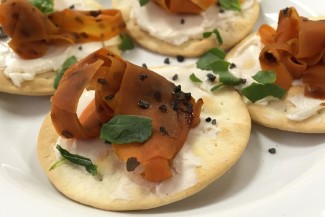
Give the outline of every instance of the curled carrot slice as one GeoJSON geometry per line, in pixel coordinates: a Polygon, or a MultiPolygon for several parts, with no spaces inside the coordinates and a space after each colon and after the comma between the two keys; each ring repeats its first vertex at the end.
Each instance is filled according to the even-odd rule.
{"type": "Polygon", "coordinates": [[[199,123],[199,116],[203,102],[200,98],[196,103],[189,93],[183,93],[180,86],[176,86],[161,76],[146,68],[137,66],[123,60],[106,49],[100,49],[71,67],[65,73],[52,99],[51,115],[53,124],[58,134],[66,138],[89,139],[98,137],[100,127],[115,115],[137,115],[151,118],[153,128],[151,138],[143,143],[113,144],[114,149],[118,157],[125,162],[131,158],[136,158],[142,165],[144,169],[143,177],[148,180],[158,182],[171,177],[171,170],[172,160],[182,147],[186,140],[190,129],[199,123]],[[78,101],[85,88],[95,90],[95,99],[86,109],[79,118],[76,113],[78,101]],[[150,105],[144,109],[139,103],[143,100],[147,101],[150,105]]]}
{"type": "Polygon", "coordinates": [[[313,21],[303,17],[300,17],[296,10],[292,7],[280,11],[278,25],[278,26],[274,33],[271,27],[264,25],[260,27],[259,32],[262,42],[265,46],[260,53],[260,59],[261,67],[266,70],[274,70],[277,74],[277,84],[286,89],[290,88],[293,79],[302,79],[305,86],[305,95],[317,98],[325,98],[325,81],[324,77],[325,53],[325,21],[313,21]]]}
{"type": "Polygon", "coordinates": [[[61,11],[57,11],[47,16],[26,0],[5,0],[0,5],[0,23],[5,33],[11,38],[9,45],[19,56],[25,59],[32,59],[41,57],[46,53],[50,45],[81,43],[93,41],[100,41],[109,39],[117,35],[125,30],[125,25],[120,11],[112,9],[110,10],[88,11],[82,11],[67,9],[61,11]]]}

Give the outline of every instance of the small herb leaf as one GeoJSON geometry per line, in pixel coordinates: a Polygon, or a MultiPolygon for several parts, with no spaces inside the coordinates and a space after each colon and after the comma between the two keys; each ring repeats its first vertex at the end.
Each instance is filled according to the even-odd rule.
{"type": "Polygon", "coordinates": [[[225,9],[228,10],[241,11],[241,8],[239,0],[219,0],[220,6],[225,9]]]}
{"type": "Polygon", "coordinates": [[[79,155],[73,154],[64,149],[59,145],[56,146],[56,147],[59,151],[62,157],[67,160],[71,162],[72,163],[82,166],[84,166],[88,172],[95,176],[97,175],[97,166],[93,164],[91,160],[90,159],[79,155]]]}
{"type": "Polygon", "coordinates": [[[121,40],[121,42],[118,47],[121,51],[131,50],[134,49],[134,44],[131,38],[125,33],[119,35],[121,40]]]}
{"type": "Polygon", "coordinates": [[[197,83],[202,82],[202,80],[201,80],[197,77],[196,76],[193,72],[190,76],[190,80],[197,83]]]}
{"type": "Polygon", "coordinates": [[[53,12],[54,10],[54,1],[52,0],[27,0],[31,3],[36,7],[43,13],[47,15],[53,12]]]}
{"type": "Polygon", "coordinates": [[[206,38],[210,37],[213,33],[216,35],[217,40],[220,46],[221,45],[223,44],[223,40],[218,30],[219,29],[215,29],[211,32],[205,32],[203,33],[203,37],[206,38]]]}
{"type": "Polygon", "coordinates": [[[203,70],[211,70],[211,64],[217,61],[224,60],[226,53],[222,50],[218,48],[213,48],[208,51],[201,57],[199,59],[196,63],[197,67],[203,70]]]}
{"type": "Polygon", "coordinates": [[[130,115],[116,115],[108,122],[102,126],[100,135],[100,139],[107,141],[109,141],[114,144],[125,144],[133,142],[143,142],[149,139],[152,133],[152,120],[149,118],[140,116],[130,115]]]}
{"type": "Polygon", "coordinates": [[[256,72],[258,73],[251,77],[253,78],[253,79],[259,83],[266,84],[270,84],[275,82],[276,80],[276,73],[273,71],[266,71],[262,70],[258,72],[256,72]]]}
{"type": "Polygon", "coordinates": [[[62,159],[58,161],[51,166],[49,170],[50,171],[56,168],[66,161],[65,157],[64,159],[63,157],[62,159]]]}
{"type": "Polygon", "coordinates": [[[216,85],[211,88],[210,91],[212,91],[212,92],[216,90],[217,90],[223,86],[225,85],[222,83],[220,83],[216,85]]]}
{"type": "Polygon", "coordinates": [[[142,6],[146,5],[149,1],[150,0],[139,0],[140,6],[142,6]]]}
{"type": "Polygon", "coordinates": [[[245,82],[245,80],[240,78],[238,78],[231,74],[228,69],[229,69],[229,67],[230,63],[225,61],[217,61],[211,64],[211,68],[214,73],[219,75],[219,81],[225,85],[229,85],[234,86],[239,85],[245,82]]]}
{"type": "Polygon", "coordinates": [[[264,84],[262,84],[256,83],[255,82],[246,87],[241,90],[241,93],[253,103],[268,96],[272,96],[277,98],[280,99],[285,95],[286,91],[278,86],[274,84],[268,84],[270,83],[264,84]]]}
{"type": "Polygon", "coordinates": [[[72,56],[65,60],[65,61],[62,65],[58,72],[57,73],[56,77],[54,81],[54,87],[56,90],[58,86],[60,81],[64,74],[67,69],[72,65],[77,62],[77,58],[74,56],[72,56]]]}

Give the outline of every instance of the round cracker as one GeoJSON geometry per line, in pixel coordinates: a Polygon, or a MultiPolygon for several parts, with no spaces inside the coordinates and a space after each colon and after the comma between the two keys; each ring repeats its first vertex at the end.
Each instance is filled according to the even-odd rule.
{"type": "MultiPolygon", "coordinates": [[[[192,154],[200,159],[200,166],[196,166],[195,171],[197,177],[197,181],[194,185],[176,193],[172,193],[165,195],[158,195],[150,189],[149,185],[143,184],[149,182],[133,182],[127,186],[129,196],[127,199],[114,197],[117,193],[112,193],[113,189],[126,189],[119,177],[115,175],[116,165],[121,164],[113,151],[107,153],[102,156],[100,165],[105,165],[100,172],[102,176],[101,180],[95,178],[84,170],[84,168],[77,167],[69,163],[62,164],[53,170],[49,171],[49,168],[58,160],[54,149],[58,136],[53,126],[49,114],[46,118],[40,130],[37,149],[39,160],[43,168],[53,185],[61,192],[68,197],[83,204],[106,210],[135,210],[152,208],[164,205],[180,200],[196,193],[224,174],[240,157],[244,150],[249,139],[251,124],[250,117],[246,107],[239,94],[234,89],[228,88],[221,88],[217,94],[211,94],[211,97],[203,98],[204,102],[204,110],[214,114],[213,118],[216,118],[217,125],[220,130],[211,140],[203,132],[200,136],[188,134],[192,142],[182,149],[190,148],[192,154]]],[[[206,122],[202,118],[202,124],[211,124],[206,122]]],[[[124,167],[119,168],[125,170],[125,163],[123,162],[124,167]]]]}
{"type": "MultiPolygon", "coordinates": [[[[269,101],[267,105],[256,103],[247,102],[247,106],[253,121],[261,125],[268,127],[282,130],[286,131],[304,133],[325,133],[325,109],[321,109],[320,111],[308,118],[303,120],[297,121],[292,120],[288,119],[287,115],[289,110],[293,108],[294,106],[289,100],[292,96],[297,95],[304,95],[304,90],[303,86],[292,86],[288,91],[284,98],[280,100],[275,100],[269,101]]],[[[234,55],[235,55],[242,45],[243,45],[252,37],[253,37],[259,33],[255,32],[247,37],[233,48],[227,55],[225,59],[230,59],[234,55]]]]}
{"type": "Polygon", "coordinates": [[[196,57],[200,56],[209,50],[215,47],[218,47],[226,50],[231,48],[241,40],[248,34],[250,33],[258,18],[260,8],[257,0],[252,7],[239,14],[228,19],[224,19],[218,23],[218,30],[223,40],[223,44],[219,45],[216,39],[212,37],[201,39],[191,39],[178,46],[163,41],[152,36],[147,32],[142,30],[133,19],[130,19],[130,8],[128,4],[128,0],[112,0],[113,7],[121,10],[124,18],[127,24],[128,34],[139,44],[147,49],[164,55],[175,56],[179,55],[187,57],[196,57]]]}
{"type": "MultiPolygon", "coordinates": [[[[0,70],[0,92],[4,92],[6,93],[22,95],[37,96],[42,96],[51,95],[55,92],[54,83],[55,78],[57,74],[57,72],[53,71],[43,73],[35,75],[34,79],[32,80],[23,81],[19,87],[14,85],[12,81],[5,75],[3,70],[0,70]]],[[[118,45],[111,45],[113,46],[108,46],[107,48],[118,54],[120,54],[120,50],[118,49],[118,45]]]]}

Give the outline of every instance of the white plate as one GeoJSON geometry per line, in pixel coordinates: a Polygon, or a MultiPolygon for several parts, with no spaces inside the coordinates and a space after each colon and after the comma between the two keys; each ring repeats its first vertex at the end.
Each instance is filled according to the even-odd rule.
{"type": "MultiPolygon", "coordinates": [[[[49,216],[69,217],[74,216],[84,217],[93,216],[111,216],[115,217],[131,215],[138,216],[185,216],[258,217],[304,217],[308,216],[317,217],[325,217],[325,135],[308,135],[284,132],[253,125],[252,133],[249,145],[241,159],[227,174],[198,194],[179,202],[163,207],[147,211],[120,213],[103,211],[84,206],[69,200],[56,191],[49,182],[39,165],[36,154],[36,142],[39,128],[50,106],[49,97],[31,97],[17,96],[0,93],[0,216],[49,216]],[[276,148],[277,153],[272,155],[268,152],[268,148],[276,148]]],[[[321,0],[265,0],[261,2],[262,9],[259,23],[272,23],[276,22],[279,9],[292,5],[297,7],[300,13],[305,16],[325,15],[325,2],[321,0]]],[[[141,49],[136,49],[123,56],[136,64],[162,65],[165,57],[149,53],[141,49]]],[[[176,63],[176,59],[171,58],[171,63],[176,63]]]]}

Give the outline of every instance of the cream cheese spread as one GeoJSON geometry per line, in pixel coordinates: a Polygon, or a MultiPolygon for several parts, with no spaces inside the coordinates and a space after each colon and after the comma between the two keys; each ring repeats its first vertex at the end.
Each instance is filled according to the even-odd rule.
{"type": "MultiPolygon", "coordinates": [[[[116,37],[112,39],[104,42],[93,42],[80,44],[76,44],[69,46],[65,46],[56,47],[52,46],[45,55],[40,58],[28,60],[23,59],[18,56],[8,45],[9,39],[0,40],[0,70],[3,70],[6,77],[8,77],[12,81],[15,86],[19,87],[21,83],[27,80],[34,80],[35,75],[51,71],[57,71],[62,65],[65,60],[71,56],[75,55],[77,59],[81,59],[85,57],[96,50],[109,45],[119,44],[119,39],[120,38],[116,37]]],[[[59,0],[55,0],[54,4],[55,6],[55,10],[61,10],[65,8],[69,8],[72,4],[75,9],[82,10],[88,10],[92,9],[95,10],[99,9],[99,5],[93,1],[71,0],[73,1],[59,0]]]]}
{"type": "MultiPolygon", "coordinates": [[[[212,145],[219,131],[218,124],[207,123],[204,119],[207,117],[213,118],[213,112],[207,111],[203,105],[201,116],[201,123],[196,127],[190,130],[188,138],[180,152],[176,156],[173,161],[173,165],[172,169],[173,177],[160,183],[154,183],[143,179],[139,174],[141,170],[140,165],[134,172],[127,172],[125,168],[125,163],[121,162],[114,153],[112,146],[98,139],[88,141],[74,140],[73,141],[59,138],[57,143],[72,153],[78,154],[90,158],[95,163],[108,156],[111,160],[104,171],[98,171],[108,175],[109,173],[110,178],[119,182],[119,188],[115,189],[111,189],[110,197],[125,200],[132,199],[132,193],[135,189],[130,189],[130,186],[138,185],[137,187],[146,191],[149,189],[153,193],[159,196],[164,196],[182,191],[196,184],[198,179],[196,171],[197,167],[204,169],[203,159],[200,159],[193,150],[192,145],[198,136],[204,136],[212,145]]],[[[178,79],[173,82],[177,85],[181,85],[183,91],[190,90],[193,97],[197,99],[200,98],[210,100],[214,97],[210,90],[213,84],[207,85],[203,85],[203,81],[201,86],[189,80],[189,70],[197,75],[200,79],[204,80],[206,76],[206,72],[196,68],[194,63],[186,66],[181,66],[156,68],[152,69],[172,82],[172,77],[177,73],[178,79]]],[[[94,91],[85,91],[79,101],[77,112],[79,116],[83,110],[94,97],[94,91]]],[[[59,160],[60,154],[56,151],[59,160]]]]}
{"type": "Polygon", "coordinates": [[[242,12],[227,10],[220,14],[220,9],[218,6],[214,5],[198,15],[180,15],[168,13],[152,2],[147,3],[146,5],[141,7],[138,0],[130,0],[130,17],[138,24],[140,28],[156,38],[174,45],[179,45],[191,39],[202,39],[204,32],[213,30],[223,24],[222,20],[229,19],[241,13],[245,13],[245,11],[253,6],[255,2],[254,0],[246,0],[241,6],[242,12]],[[185,20],[184,24],[181,20],[185,20]]]}
{"type": "MultiPolygon", "coordinates": [[[[241,78],[246,79],[246,83],[238,87],[240,89],[249,85],[255,80],[251,77],[261,70],[261,67],[259,61],[259,55],[264,45],[261,43],[259,34],[255,34],[243,43],[236,51],[233,56],[226,61],[233,63],[235,63],[236,67],[230,70],[235,76],[241,78]]],[[[287,119],[295,121],[301,121],[306,119],[317,113],[319,110],[324,109],[325,100],[321,100],[304,96],[302,92],[301,94],[295,95],[288,97],[288,99],[294,107],[287,110],[287,119]]],[[[267,106],[270,101],[278,99],[272,97],[267,97],[259,101],[255,103],[265,106],[267,106]]],[[[294,85],[301,86],[303,81],[299,80],[294,80],[292,84],[294,85]]]]}

